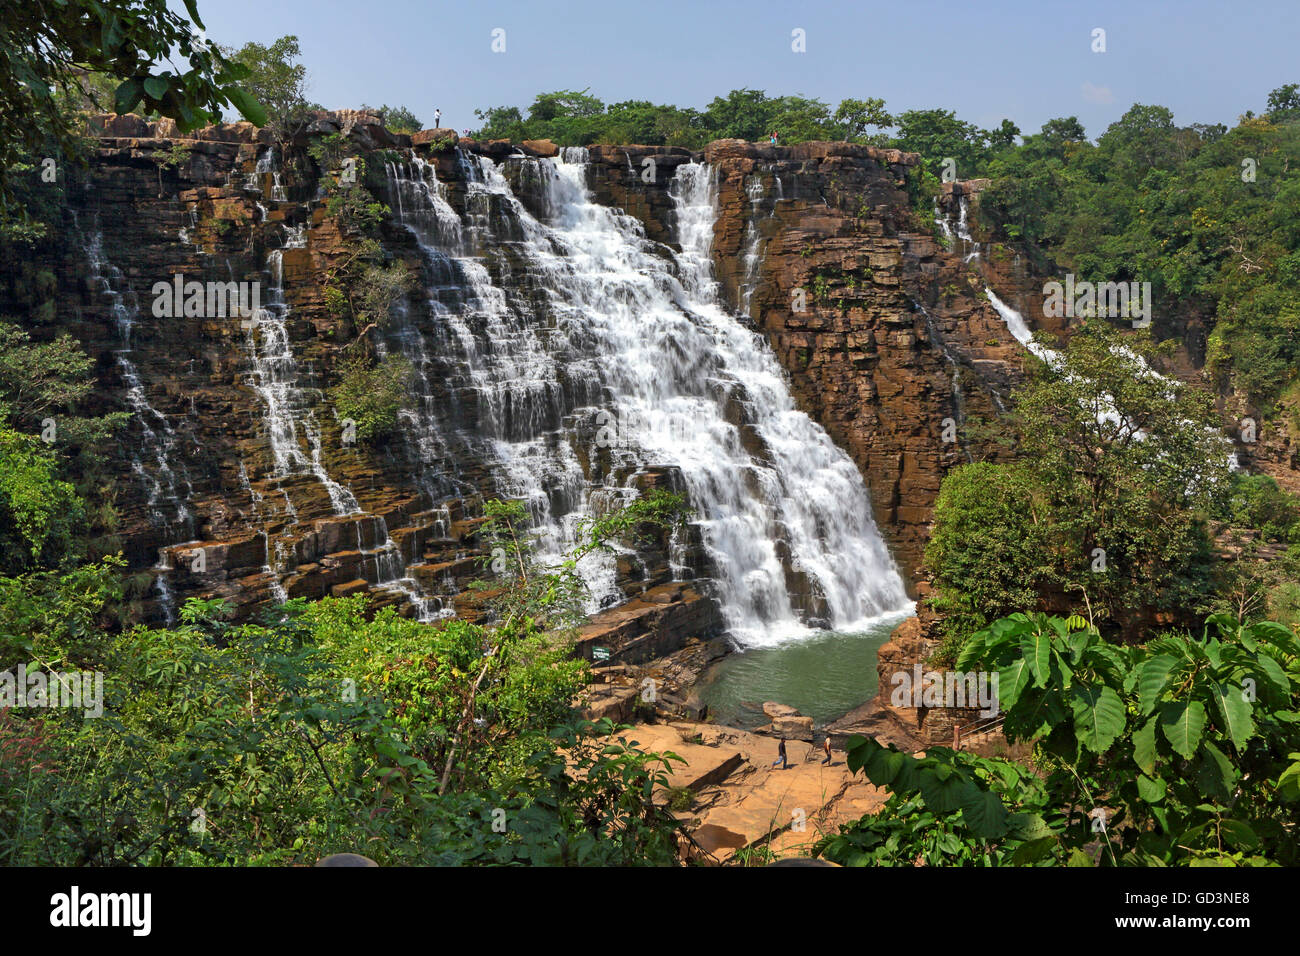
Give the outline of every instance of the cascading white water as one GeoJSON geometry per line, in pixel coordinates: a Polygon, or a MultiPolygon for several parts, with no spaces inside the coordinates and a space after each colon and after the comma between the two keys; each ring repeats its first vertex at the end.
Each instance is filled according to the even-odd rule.
{"type": "Polygon", "coordinates": [[[745,190],[750,202],[750,212],[746,226],[745,251],[743,257],[743,274],[741,290],[741,312],[750,316],[750,303],[758,284],[761,261],[761,238],[758,226],[760,206],[764,191],[761,174],[753,174],[746,183],[745,190]]]}
{"type": "Polygon", "coordinates": [[[83,247],[90,265],[92,280],[100,293],[107,298],[120,339],[120,347],[113,351],[119,372],[126,386],[126,402],[132,413],[132,421],[140,430],[143,449],[153,458],[155,466],[151,474],[132,446],[132,469],[145,486],[151,519],[157,526],[170,526],[175,540],[185,540],[192,531],[192,515],[188,507],[189,481],[172,464],[177,437],[167,418],[150,404],[137,368],[132,359],[133,346],[132,335],[139,312],[138,298],[118,268],[108,261],[103,252],[101,233],[96,232],[86,240],[83,247]]]}
{"type": "MultiPolygon", "coordinates": [[[[167,418],[149,402],[137,367],[132,359],[134,344],[131,337],[140,312],[138,298],[121,272],[104,254],[102,233],[97,231],[87,237],[82,233],[83,245],[95,287],[108,301],[121,342],[114,354],[119,373],[126,386],[125,400],[132,414],[131,425],[139,430],[139,443],[125,443],[130,455],[132,471],[144,486],[151,523],[165,530],[165,540],[173,544],[192,539],[195,531],[193,515],[187,504],[192,486],[182,467],[172,464],[178,437],[167,418]],[[153,461],[152,472],[136,450],[144,451],[153,461]]],[[[164,572],[154,579],[168,624],[175,620],[175,602],[164,572]]],[[[165,572],[172,570],[163,557],[155,569],[165,572]]]]}
{"type": "MultiPolygon", "coordinates": [[[[585,151],[569,149],[556,161],[525,161],[540,180],[538,201],[548,212],[544,223],[528,212],[497,165],[481,157],[461,157],[471,174],[465,219],[459,227],[426,168],[389,167],[399,214],[421,243],[435,276],[456,272],[461,289],[429,289],[466,383],[479,397],[473,438],[496,474],[501,493],[528,501],[544,550],[557,551],[574,539],[576,523],[627,491],[633,476],[648,467],[670,466],[681,474],[714,568],[717,591],[732,637],[741,644],[762,644],[809,632],[789,592],[792,578],[806,579],[823,624],[846,630],[909,605],[901,579],[875,526],[865,486],[856,467],[819,426],[795,407],[782,370],[763,340],[720,304],[709,260],[717,200],[716,178],[707,166],[684,163],[672,184],[682,252],[674,257],[648,240],[637,220],[591,201],[586,188],[585,151]],[[605,452],[611,462],[597,475],[582,466],[605,452]],[[574,451],[599,421],[594,447],[574,451]]],[[[583,569],[599,604],[618,600],[610,561],[583,569]]]]}
{"type": "MultiPolygon", "coordinates": [[[[263,401],[268,437],[276,470],[275,477],[309,473],[326,489],[333,511],[339,515],[360,514],[362,510],[352,492],[330,477],[322,461],[322,442],[312,409],[320,395],[300,387],[287,324],[289,309],[283,294],[283,248],[268,253],[268,272],[271,278],[265,306],[248,325],[248,346],[252,364],[252,385],[263,401]]],[[[397,592],[414,605],[418,620],[431,621],[447,615],[440,598],[423,595],[417,582],[408,577],[400,548],[391,538],[386,522],[378,517],[381,543],[375,548],[364,548],[359,524],[357,550],[374,563],[374,586],[397,592]]],[[[287,556],[282,553],[282,541],[268,542],[268,569],[277,580],[271,589],[282,601],[283,589],[278,580],[287,556]]],[[[286,249],[306,247],[306,227],[286,227],[286,249]]],[[[290,516],[296,518],[287,490],[283,489],[290,516]]]]}
{"type": "MultiPolygon", "coordinates": [[[[1061,361],[1060,353],[1035,341],[1026,321],[1020,313],[999,299],[993,291],[986,287],[985,292],[990,302],[1006,324],[1009,332],[1034,355],[1055,368],[1061,361]]],[[[1145,438],[1145,433],[1129,422],[1123,421],[1111,404],[1110,395],[1102,395],[1097,412],[1098,422],[1110,423],[1131,430],[1133,435],[1140,440],[1145,438]]],[[[1125,356],[1136,361],[1141,373],[1161,381],[1168,380],[1150,367],[1145,360],[1128,350],[1120,347],[1125,356]]],[[[1224,455],[1229,469],[1235,471],[1240,468],[1239,458],[1226,439],[1222,439],[1224,447],[1224,455]]],[[[1217,429],[1209,428],[1209,433],[1222,438],[1217,429]]]]}
{"type": "MultiPolygon", "coordinates": [[[[875,524],[865,485],[855,465],[806,414],[796,409],[783,372],[763,338],[748,329],[719,304],[709,253],[717,207],[717,179],[705,165],[683,164],[671,189],[682,228],[683,272],[699,271],[684,284],[689,312],[697,320],[689,325],[686,347],[708,348],[710,341],[721,359],[722,371],[740,384],[751,420],[769,455],[746,463],[764,493],[747,499],[720,484],[716,448],[691,447],[704,461],[679,460],[700,510],[734,531],[745,526],[759,537],[766,531],[770,547],[771,529],[762,527],[764,517],[777,523],[795,560],[826,600],[830,626],[850,631],[872,616],[899,610],[908,604],[903,583],[875,524]]],[[[737,591],[748,591],[756,578],[779,592],[784,583],[765,552],[758,566],[736,559],[754,547],[734,537],[729,545],[717,546],[729,536],[719,535],[710,543],[709,518],[705,519],[705,540],[742,572],[730,582],[737,591]]],[[[720,448],[728,447],[728,426],[713,422],[720,448]]],[[[781,596],[773,593],[767,603],[781,605],[781,596]]],[[[754,629],[753,617],[742,614],[748,629],[754,629]]],[[[740,605],[753,612],[758,607],[742,600],[740,605]]]]}
{"type": "MultiPolygon", "coordinates": [[[[913,305],[925,318],[929,341],[938,348],[950,370],[950,390],[953,400],[953,409],[958,430],[959,442],[962,453],[969,463],[973,460],[962,430],[965,424],[965,400],[961,386],[961,365],[955,353],[947,343],[930,312],[920,301],[913,299],[913,305]]],[[[996,405],[1002,407],[996,393],[990,392],[996,405]]]]}
{"type": "Polygon", "coordinates": [[[1033,340],[1033,334],[1024,318],[1018,311],[1004,303],[991,289],[986,287],[985,292],[986,296],[1006,325],[1012,336],[1034,355],[1045,361],[1055,361],[1057,353],[1040,345],[1033,340]]]}
{"type": "Polygon", "coordinates": [[[963,261],[968,263],[979,258],[981,251],[980,244],[974,240],[969,230],[968,218],[969,204],[966,196],[960,196],[958,202],[958,217],[954,221],[941,210],[937,198],[934,207],[934,219],[948,245],[953,251],[964,254],[963,261]]]}
{"type": "Polygon", "coordinates": [[[277,477],[306,473],[313,475],[327,490],[334,512],[340,515],[359,513],[361,509],[352,493],[328,476],[321,460],[321,441],[311,408],[313,396],[306,395],[297,383],[297,369],[290,342],[287,320],[289,313],[283,290],[283,250],[275,249],[268,254],[267,267],[271,279],[266,302],[251,321],[246,321],[247,343],[252,366],[252,386],[264,403],[266,425],[277,477]]]}

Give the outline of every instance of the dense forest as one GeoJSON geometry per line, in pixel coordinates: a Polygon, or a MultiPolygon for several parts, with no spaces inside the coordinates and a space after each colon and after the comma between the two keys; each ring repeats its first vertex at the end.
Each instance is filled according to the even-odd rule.
{"type": "MultiPolygon", "coordinates": [[[[1021,253],[1037,272],[1151,283],[1160,317],[1149,332],[1089,318],[1063,342],[1042,334],[1002,422],[969,422],[1007,453],[951,469],[942,483],[925,560],[944,643],[935,665],[999,673],[1006,739],[1030,745],[1019,760],[934,747],[919,758],[859,737],[849,745],[849,766],[891,793],[884,808],[818,843],[814,852],[841,864],[1026,865],[1296,865],[1300,776],[1300,503],[1295,482],[1236,467],[1232,454],[1243,427],[1300,440],[1300,85],[1290,83],[1247,108],[1236,125],[1177,125],[1166,107],[1137,104],[1094,138],[1071,116],[1027,134],[1008,120],[984,130],[941,108],[890,113],[881,99],[820,100],[735,89],[697,110],[638,101],[604,104],[587,90],[540,93],[528,107],[485,107],[473,138],[702,148],[712,140],[845,141],[921,154],[907,191],[925,229],[945,181],[986,179],[975,224],[989,243],[1021,253]],[[1171,357],[1182,346],[1200,366],[1177,377],[1171,357]],[[1088,810],[1104,804],[1111,822],[1099,835],[1088,810]]],[[[175,627],[144,626],[124,611],[139,582],[124,574],[112,497],[97,453],[120,436],[126,413],[103,411],[89,355],[36,312],[0,319],[0,668],[53,673],[102,674],[102,716],[74,707],[0,709],[0,865],[255,865],[309,862],[345,847],[386,864],[674,865],[686,828],[655,796],[678,759],[610,738],[614,725],[580,718],[591,667],[568,652],[583,617],[577,563],[585,554],[679,525],[690,511],[679,494],[647,495],[583,528],[583,545],[557,565],[538,559],[518,503],[490,502],[480,537],[509,570],[485,583],[492,623],[421,623],[367,606],[364,596],[289,601],[257,621],[232,622],[221,601],[190,600],[175,627]]],[[[232,109],[286,137],[310,112],[296,38],[229,49],[194,45],[188,19],[160,1],[143,4],[151,17],[118,17],[115,3],[68,3],[54,22],[25,12],[0,28],[0,110],[43,118],[4,132],[0,265],[33,302],[48,300],[48,277],[28,262],[58,222],[59,191],[39,188],[43,157],[85,158],[84,112],[102,106],[199,128],[232,109]],[[175,45],[190,72],[155,74],[148,65],[175,45]]],[[[407,280],[379,267],[357,274],[357,298],[384,313],[407,280]]],[[[358,407],[403,376],[362,369],[339,389],[358,407]]],[[[381,107],[392,131],[424,126],[407,107],[381,107]]],[[[366,427],[393,423],[400,393],[366,427]]]]}

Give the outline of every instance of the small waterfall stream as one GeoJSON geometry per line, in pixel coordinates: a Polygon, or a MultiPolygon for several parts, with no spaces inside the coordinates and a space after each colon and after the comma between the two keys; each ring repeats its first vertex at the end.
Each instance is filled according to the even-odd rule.
{"type": "MultiPolygon", "coordinates": [[[[194,516],[187,504],[192,488],[187,474],[175,455],[178,437],[167,418],[150,403],[133,357],[134,349],[133,332],[140,313],[138,296],[117,266],[110,262],[104,252],[102,233],[97,230],[88,236],[81,232],[83,250],[90,268],[91,280],[98,292],[107,299],[121,345],[113,352],[119,374],[126,387],[125,402],[131,413],[131,428],[138,431],[138,439],[127,442],[132,471],[145,489],[147,507],[152,524],[163,531],[163,540],[171,544],[192,540],[196,532],[194,516]],[[146,459],[152,459],[151,467],[146,468],[146,459]]],[[[171,568],[163,555],[155,569],[162,572],[154,580],[168,624],[175,621],[175,602],[166,575],[171,568]]]]}
{"type": "Polygon", "coordinates": [[[335,513],[341,515],[360,513],[361,509],[352,493],[329,476],[321,460],[321,439],[312,408],[322,399],[319,393],[299,387],[297,365],[292,351],[287,323],[290,310],[284,298],[283,275],[283,249],[273,249],[268,254],[267,269],[270,279],[266,301],[255,317],[244,322],[247,347],[251,362],[251,385],[263,402],[269,443],[273,454],[276,478],[305,473],[314,476],[326,490],[335,513]]]}

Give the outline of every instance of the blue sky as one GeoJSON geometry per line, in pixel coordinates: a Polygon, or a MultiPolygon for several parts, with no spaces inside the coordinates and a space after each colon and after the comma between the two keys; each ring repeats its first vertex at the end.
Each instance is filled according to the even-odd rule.
{"type": "Polygon", "coordinates": [[[288,32],[298,35],[310,76],[309,97],[328,107],[405,104],[430,126],[435,106],[442,108],[444,126],[477,127],[473,109],[499,105],[527,106],[537,92],[584,88],[608,103],[634,98],[701,108],[716,95],[744,87],[817,97],[834,105],[843,97],[883,97],[890,112],[940,106],[982,126],[996,126],[1005,116],[1030,133],[1051,117],[1076,115],[1094,138],[1135,102],[1168,106],[1179,123],[1232,123],[1246,109],[1262,110],[1269,90],[1300,79],[1300,4],[1293,0],[1254,0],[1250,3],[1063,0],[772,2],[765,0],[539,0],[513,4],[494,0],[198,0],[209,38],[223,44],[268,43],[288,32]],[[1093,28],[1105,29],[1106,53],[1091,51],[1093,28]],[[792,52],[791,31],[805,30],[806,53],[792,52]],[[492,30],[505,30],[505,52],[492,53],[492,30]]]}

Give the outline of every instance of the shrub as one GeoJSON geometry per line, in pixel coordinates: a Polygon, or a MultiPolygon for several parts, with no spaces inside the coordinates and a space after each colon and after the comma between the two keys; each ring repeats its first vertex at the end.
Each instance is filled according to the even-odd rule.
{"type": "Polygon", "coordinates": [[[343,365],[340,381],[331,390],[336,416],[341,420],[350,420],[355,423],[356,437],[363,442],[374,442],[393,433],[398,425],[398,413],[410,394],[408,385],[412,367],[407,359],[397,356],[388,356],[373,365],[367,358],[352,358],[343,365]]]}

